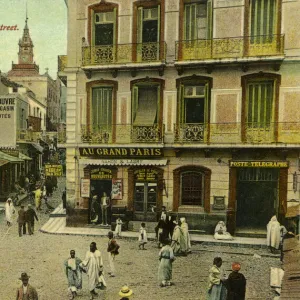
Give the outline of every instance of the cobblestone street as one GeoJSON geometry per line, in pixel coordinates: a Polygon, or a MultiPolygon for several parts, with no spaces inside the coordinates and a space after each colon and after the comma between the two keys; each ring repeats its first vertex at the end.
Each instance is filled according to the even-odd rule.
{"type": "MultiPolygon", "coordinates": [[[[157,281],[158,259],[158,250],[157,245],[154,241],[150,241],[147,246],[147,251],[139,251],[137,240],[119,239],[120,249],[120,254],[116,259],[116,266],[117,272],[115,278],[106,277],[107,289],[99,294],[98,299],[105,299],[112,300],[119,299],[118,292],[122,285],[127,284],[134,290],[134,299],[144,300],[148,298],[153,300],[168,299],[205,299],[207,285],[208,271],[215,256],[222,256],[224,270],[227,276],[230,272],[231,261],[240,261],[242,266],[241,271],[247,279],[247,299],[273,299],[274,293],[269,286],[270,267],[280,267],[279,258],[265,257],[259,258],[253,257],[255,253],[261,255],[268,255],[267,250],[256,250],[249,248],[238,248],[226,246],[204,246],[200,244],[193,245],[193,253],[186,257],[178,257],[173,264],[173,279],[175,286],[160,288],[157,281]]],[[[36,223],[36,233],[32,236],[27,235],[22,238],[18,237],[16,222],[6,235],[7,229],[4,219],[5,214],[1,213],[0,272],[1,287],[0,300],[8,300],[15,299],[16,288],[22,283],[18,279],[21,273],[25,271],[31,276],[30,282],[38,291],[41,300],[60,300],[67,299],[67,282],[63,266],[64,260],[68,258],[70,249],[75,249],[77,256],[83,259],[91,241],[95,241],[103,255],[104,267],[108,269],[108,259],[106,249],[107,237],[93,237],[43,234],[37,230],[49,219],[49,214],[39,212],[40,222],[36,223]]],[[[56,206],[61,202],[62,181],[59,188],[48,201],[51,206],[56,206]]],[[[79,294],[78,299],[89,299],[89,293],[87,287],[87,278],[83,274],[83,289],[79,294]]]]}

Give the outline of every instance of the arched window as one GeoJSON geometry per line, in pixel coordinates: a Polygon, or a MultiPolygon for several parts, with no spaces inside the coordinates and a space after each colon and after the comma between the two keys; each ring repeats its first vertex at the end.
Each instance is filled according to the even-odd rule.
{"type": "Polygon", "coordinates": [[[173,210],[177,211],[180,206],[202,207],[205,212],[210,212],[210,190],[211,170],[207,168],[200,166],[193,166],[186,166],[180,167],[174,170],[173,177],[173,185],[174,189],[173,200],[173,210]]]}

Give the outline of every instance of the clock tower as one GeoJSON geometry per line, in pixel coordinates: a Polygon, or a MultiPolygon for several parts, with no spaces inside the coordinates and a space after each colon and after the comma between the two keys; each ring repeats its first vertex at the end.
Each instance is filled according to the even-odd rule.
{"type": "Polygon", "coordinates": [[[31,39],[29,32],[28,24],[27,23],[28,19],[26,16],[25,26],[23,31],[23,35],[21,39],[19,41],[18,63],[21,64],[32,64],[34,63],[33,58],[33,48],[34,46],[31,39]]]}

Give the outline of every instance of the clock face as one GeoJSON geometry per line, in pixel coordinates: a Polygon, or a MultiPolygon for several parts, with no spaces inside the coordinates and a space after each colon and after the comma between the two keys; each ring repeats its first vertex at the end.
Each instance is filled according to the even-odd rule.
{"type": "Polygon", "coordinates": [[[24,62],[28,62],[29,60],[29,56],[28,55],[24,55],[24,53],[21,57],[22,61],[24,62]]]}

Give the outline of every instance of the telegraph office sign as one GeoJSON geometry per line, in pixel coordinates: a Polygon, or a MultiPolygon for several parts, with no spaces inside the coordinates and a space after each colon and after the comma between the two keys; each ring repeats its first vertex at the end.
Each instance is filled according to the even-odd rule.
{"type": "Polygon", "coordinates": [[[288,168],[289,166],[289,162],[287,161],[230,161],[229,165],[230,167],[234,167],[247,168],[247,167],[252,168],[288,168]]]}

